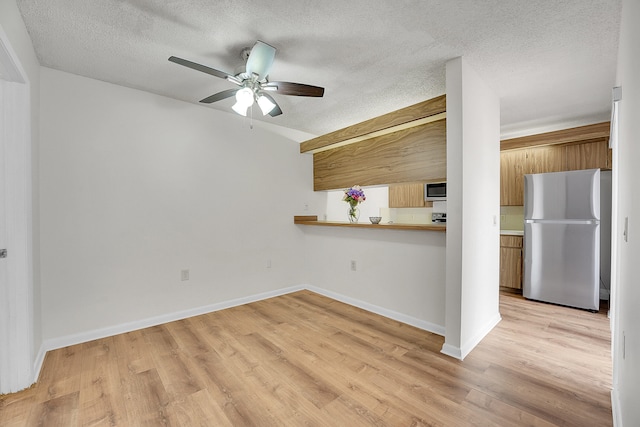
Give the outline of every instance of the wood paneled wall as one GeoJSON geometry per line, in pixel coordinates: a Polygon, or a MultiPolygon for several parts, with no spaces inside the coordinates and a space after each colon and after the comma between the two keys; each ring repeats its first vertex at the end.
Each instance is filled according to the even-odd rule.
{"type": "Polygon", "coordinates": [[[585,142],[594,139],[608,138],[610,130],[610,121],[600,123],[560,130],[521,137],[506,139],[501,141],[501,150],[507,150],[540,146],[545,145],[550,145],[585,142]]]}
{"type": "Polygon", "coordinates": [[[394,183],[446,180],[446,119],[433,122],[357,142],[352,144],[314,154],[314,191],[346,188],[355,185],[382,185],[394,183]]]}
{"type": "Polygon", "coordinates": [[[390,133],[384,130],[393,130],[399,127],[412,127],[412,123],[417,123],[420,121],[437,115],[446,112],[446,95],[442,95],[380,116],[379,116],[318,137],[305,141],[300,144],[300,153],[315,152],[349,140],[366,137],[366,135],[377,133],[390,133]]]}

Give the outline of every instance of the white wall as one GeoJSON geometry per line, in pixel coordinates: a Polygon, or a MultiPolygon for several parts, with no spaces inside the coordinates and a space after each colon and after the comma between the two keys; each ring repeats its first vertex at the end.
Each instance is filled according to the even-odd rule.
{"type": "Polygon", "coordinates": [[[640,389],[640,289],[637,282],[640,275],[640,233],[640,196],[638,192],[640,153],[640,63],[640,28],[637,23],[637,18],[640,14],[640,2],[636,0],[623,0],[622,19],[618,65],[618,85],[622,86],[622,100],[619,104],[619,137],[617,150],[614,154],[614,169],[618,174],[617,216],[613,220],[618,222],[617,251],[619,258],[618,280],[613,290],[613,304],[614,332],[613,339],[614,389],[612,395],[615,425],[619,427],[628,427],[640,425],[640,407],[637,402],[640,389]],[[625,218],[628,218],[628,241],[624,241],[623,236],[625,218]]]}
{"type": "MultiPolygon", "coordinates": [[[[359,222],[369,222],[369,216],[381,216],[380,209],[388,208],[388,186],[380,186],[378,187],[362,187],[366,197],[365,201],[359,204],[360,216],[359,222]]],[[[344,194],[344,190],[333,190],[322,192],[326,198],[326,212],[322,215],[317,215],[320,220],[325,219],[328,221],[347,221],[348,217],[347,213],[349,206],[346,202],[342,201],[344,194]]]]}
{"type": "Polygon", "coordinates": [[[302,214],[305,202],[311,210],[324,210],[323,199],[311,191],[312,157],[300,155],[298,141],[311,136],[256,122],[252,131],[244,117],[44,68],[41,73],[41,258],[44,338],[55,339],[284,288],[309,282],[312,276],[304,269],[303,234],[293,223],[294,214],[302,214]],[[180,270],[190,269],[190,281],[180,282],[180,270]]]}
{"type": "MultiPolygon", "coordinates": [[[[445,234],[441,232],[364,229],[303,226],[299,226],[305,235],[305,253],[313,290],[348,303],[442,335],[444,331],[444,274],[445,234]],[[356,271],[351,270],[351,260],[356,261],[356,271]]],[[[388,204],[388,186],[363,187],[367,200],[360,204],[360,223],[369,223],[369,216],[383,216],[383,223],[392,218],[388,204]]],[[[326,198],[326,210],[307,212],[329,221],[347,222],[348,204],[342,200],[344,190],[318,192],[326,198]]]]}
{"type": "Polygon", "coordinates": [[[447,210],[446,293],[446,333],[443,353],[463,359],[499,321],[499,187],[499,153],[500,131],[499,99],[466,62],[462,57],[447,62],[447,179],[448,187],[447,210]]]}
{"type": "Polygon", "coordinates": [[[445,280],[444,272],[445,256],[445,233],[433,231],[414,231],[362,228],[299,226],[306,236],[304,253],[307,257],[307,266],[313,284],[319,291],[332,297],[439,334],[444,334],[445,280]],[[356,261],[356,271],[351,270],[351,260],[356,261]]]}
{"type": "MultiPolygon", "coordinates": [[[[33,273],[32,300],[33,308],[33,320],[32,324],[33,348],[37,351],[41,346],[42,341],[41,314],[41,297],[39,259],[39,199],[38,176],[39,130],[39,101],[40,97],[39,80],[40,66],[32,46],[31,40],[24,25],[20,13],[14,0],[1,0],[0,5],[0,27],[8,39],[13,50],[19,58],[21,67],[28,76],[29,84],[31,119],[30,133],[31,137],[31,169],[32,177],[31,181],[32,211],[32,248],[33,261],[32,265],[33,273]]],[[[36,359],[43,357],[42,353],[34,353],[33,365],[40,366],[36,359]]]]}

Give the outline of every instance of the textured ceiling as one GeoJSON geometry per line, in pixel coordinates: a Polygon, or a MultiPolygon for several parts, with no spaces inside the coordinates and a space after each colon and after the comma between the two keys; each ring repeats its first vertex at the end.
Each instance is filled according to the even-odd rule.
{"type": "MultiPolygon", "coordinates": [[[[324,99],[275,95],[284,115],[257,119],[316,134],[326,133],[445,93],[445,61],[461,55],[491,86],[501,98],[502,130],[586,118],[607,119],[611,89],[614,84],[621,5],[619,0],[406,0],[402,1],[340,0],[272,0],[267,2],[236,0],[17,0],[41,65],[194,103],[209,95],[235,86],[227,81],[171,63],[166,59],[173,54],[230,73],[241,63],[240,50],[260,39],[279,49],[269,79],[310,84],[325,87],[324,99]]],[[[202,108],[215,108],[231,112],[232,98],[202,108]]]]}

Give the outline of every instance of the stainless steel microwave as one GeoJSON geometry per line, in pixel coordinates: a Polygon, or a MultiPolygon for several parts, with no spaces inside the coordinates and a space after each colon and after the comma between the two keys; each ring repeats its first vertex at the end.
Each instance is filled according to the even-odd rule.
{"type": "Polygon", "coordinates": [[[434,183],[426,183],[424,189],[424,197],[425,201],[441,201],[446,200],[447,196],[447,192],[446,188],[447,186],[446,182],[438,182],[434,183]]]}

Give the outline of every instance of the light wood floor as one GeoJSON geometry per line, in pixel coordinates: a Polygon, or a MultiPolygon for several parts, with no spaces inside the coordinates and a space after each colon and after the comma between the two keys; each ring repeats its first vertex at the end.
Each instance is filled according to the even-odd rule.
{"type": "Polygon", "coordinates": [[[0,397],[0,426],[331,426],[555,426],[612,426],[610,399],[611,379],[610,338],[606,311],[598,314],[527,301],[516,295],[502,294],[500,308],[503,320],[463,362],[441,355],[443,338],[305,291],[48,352],[38,384],[29,390],[0,397]]]}

